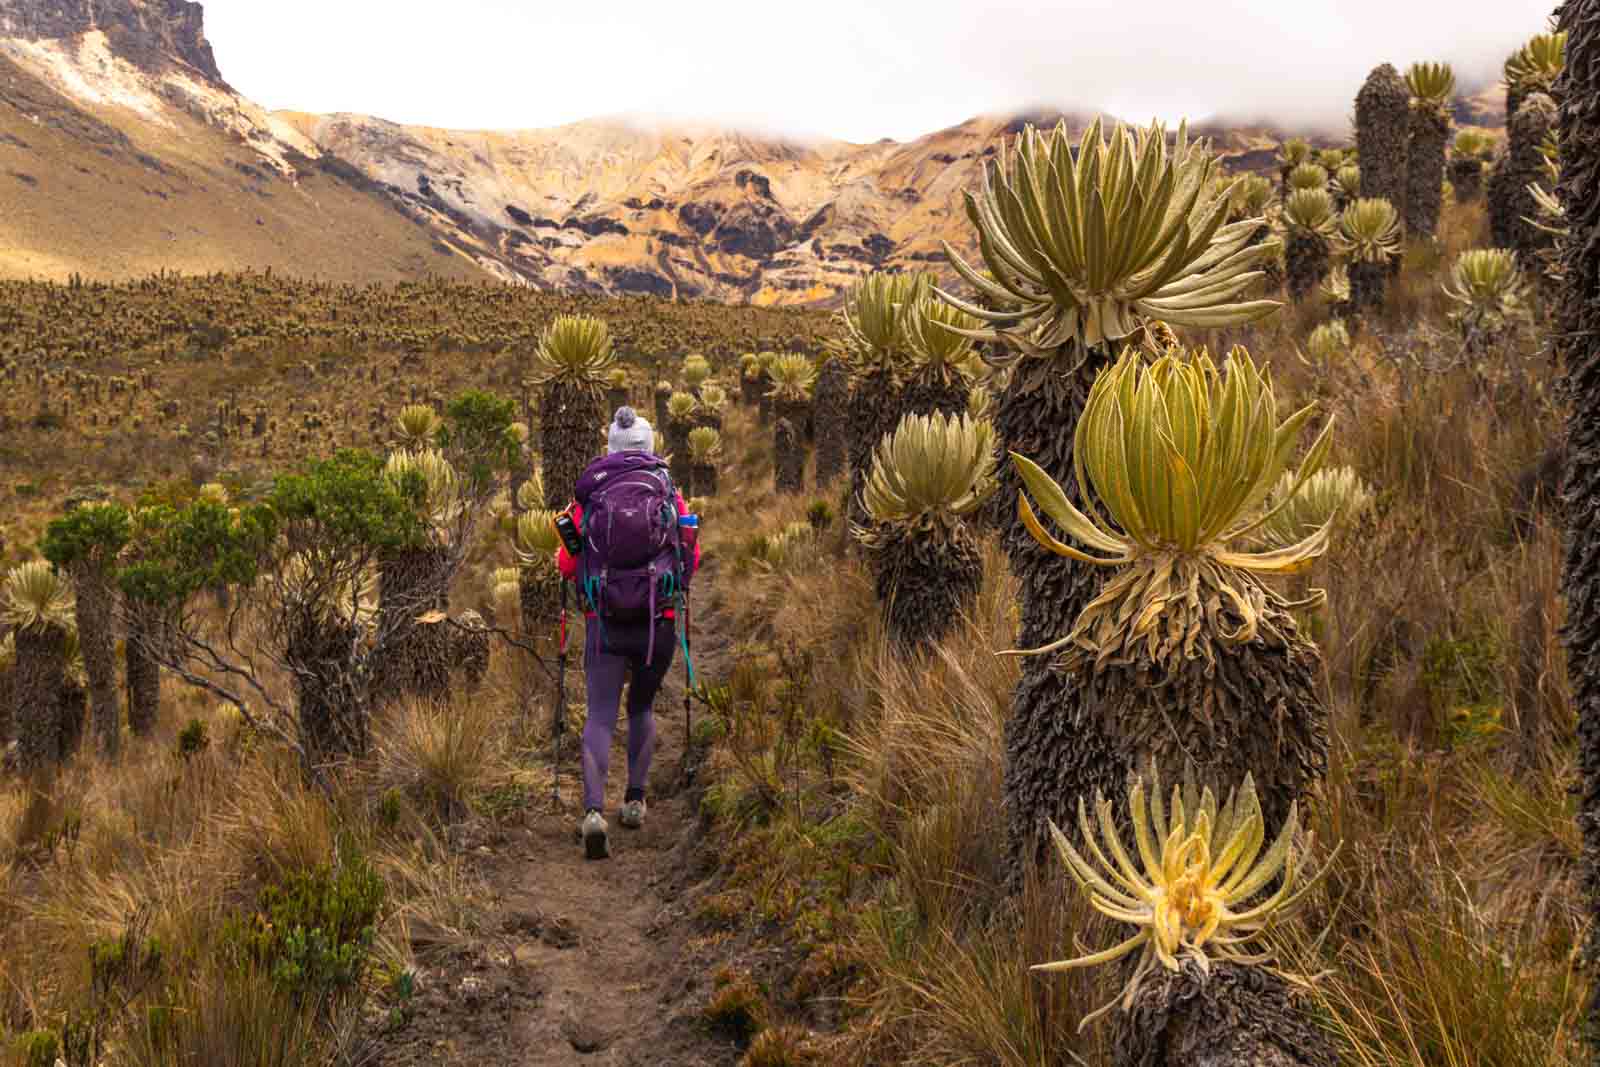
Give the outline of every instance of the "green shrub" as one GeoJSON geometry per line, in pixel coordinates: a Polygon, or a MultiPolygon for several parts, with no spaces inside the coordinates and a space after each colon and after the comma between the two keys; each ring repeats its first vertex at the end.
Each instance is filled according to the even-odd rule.
{"type": "Polygon", "coordinates": [[[24,1034],[17,1040],[16,1049],[23,1067],[53,1067],[60,1053],[60,1043],[58,1035],[53,1030],[36,1030],[24,1034]]]}
{"type": "Polygon", "coordinates": [[[1445,736],[1452,745],[1466,744],[1497,733],[1500,729],[1503,659],[1500,650],[1490,635],[1478,633],[1456,639],[1436,638],[1428,642],[1423,651],[1423,680],[1434,712],[1441,719],[1445,736]]]}
{"type": "Polygon", "coordinates": [[[180,732],[177,739],[177,750],[179,755],[186,759],[206,749],[210,742],[207,725],[197,717],[189,721],[180,732]]]}
{"type": "Polygon", "coordinates": [[[226,923],[222,936],[224,955],[240,965],[254,964],[281,987],[298,995],[342,990],[354,986],[364,973],[386,891],[382,880],[361,857],[346,857],[339,866],[294,872],[261,891],[255,913],[247,919],[236,917],[226,923]]]}

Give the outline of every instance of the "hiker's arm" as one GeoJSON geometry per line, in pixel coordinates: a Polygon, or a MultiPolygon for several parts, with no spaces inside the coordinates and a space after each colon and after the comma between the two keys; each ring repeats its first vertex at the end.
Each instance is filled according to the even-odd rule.
{"type": "MultiPolygon", "coordinates": [[[[696,540],[690,565],[690,572],[691,576],[698,570],[701,559],[701,546],[697,538],[696,540]]],[[[677,501],[678,515],[684,516],[689,514],[685,500],[681,492],[677,492],[677,501]]]]}

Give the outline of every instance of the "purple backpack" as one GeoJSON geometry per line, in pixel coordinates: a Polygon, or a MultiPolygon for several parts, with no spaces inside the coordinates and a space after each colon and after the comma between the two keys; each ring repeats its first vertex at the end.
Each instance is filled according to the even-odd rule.
{"type": "MultiPolygon", "coordinates": [[[[646,451],[626,451],[605,456],[590,465],[576,483],[575,497],[582,510],[581,530],[584,546],[578,557],[578,582],[600,620],[627,623],[654,622],[673,604],[682,587],[686,569],[679,540],[677,495],[664,460],[646,451]]],[[[653,625],[647,659],[653,654],[653,625]]]]}

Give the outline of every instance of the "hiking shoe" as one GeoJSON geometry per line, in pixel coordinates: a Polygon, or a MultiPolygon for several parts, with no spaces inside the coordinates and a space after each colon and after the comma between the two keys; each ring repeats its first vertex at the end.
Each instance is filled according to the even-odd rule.
{"type": "Polygon", "coordinates": [[[641,828],[647,809],[643,799],[626,802],[619,813],[619,821],[623,827],[636,830],[641,828]]]}
{"type": "Polygon", "coordinates": [[[599,811],[589,811],[582,824],[581,831],[587,860],[609,859],[609,850],[607,824],[599,811]]]}

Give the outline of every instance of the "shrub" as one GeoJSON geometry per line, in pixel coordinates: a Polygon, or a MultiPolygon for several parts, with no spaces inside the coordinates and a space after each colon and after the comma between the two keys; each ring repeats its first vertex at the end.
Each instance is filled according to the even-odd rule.
{"type": "Polygon", "coordinates": [[[60,1042],[57,1034],[50,1030],[35,1030],[22,1035],[15,1046],[23,1067],[53,1067],[60,1052],[60,1042]]]}
{"type": "Polygon", "coordinates": [[[293,872],[261,891],[255,913],[247,919],[237,917],[226,922],[222,935],[223,955],[243,968],[256,967],[283,989],[298,996],[315,995],[354,987],[364,973],[386,891],[383,881],[362,858],[346,856],[340,865],[293,872]]]}
{"type": "Polygon", "coordinates": [[[206,749],[210,742],[207,726],[202,720],[195,718],[189,721],[180,732],[177,739],[177,750],[179,755],[186,759],[206,749]]]}

